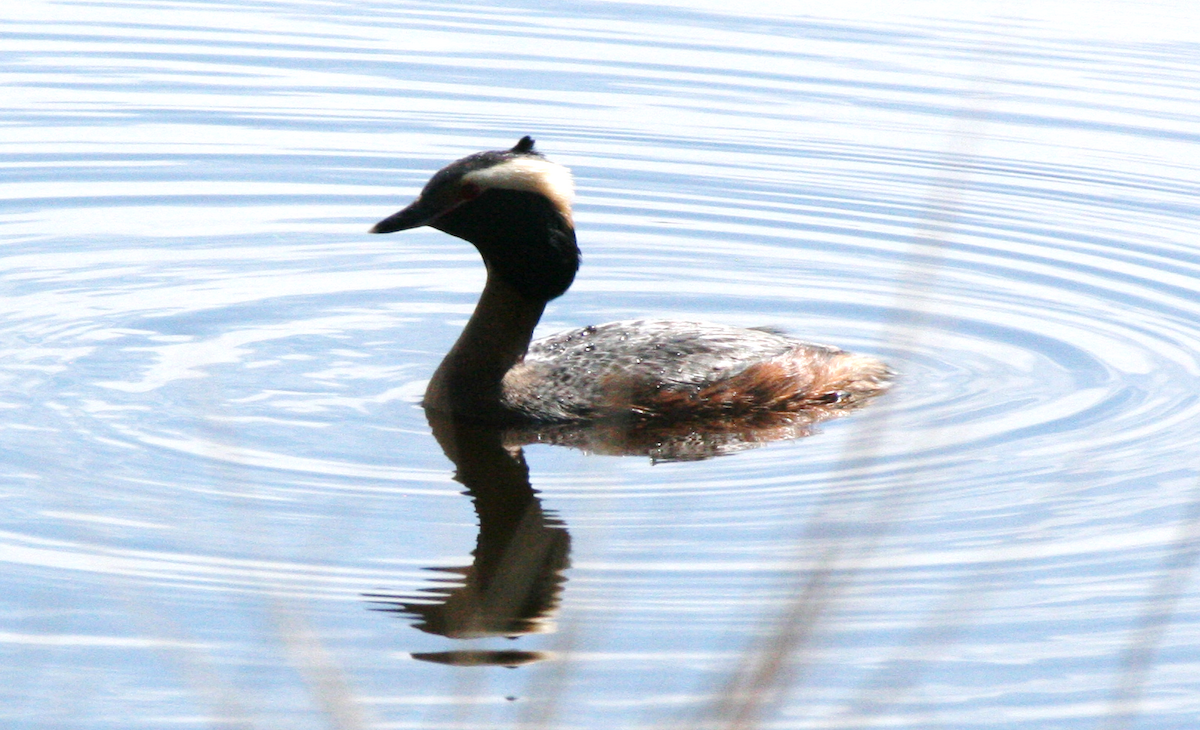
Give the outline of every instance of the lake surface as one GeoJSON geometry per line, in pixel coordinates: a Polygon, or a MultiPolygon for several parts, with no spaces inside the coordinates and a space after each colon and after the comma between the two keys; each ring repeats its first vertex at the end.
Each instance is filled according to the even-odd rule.
{"type": "Polygon", "coordinates": [[[695,3],[21,2],[0,9],[3,139],[0,208],[0,406],[3,410],[0,547],[0,720],[12,728],[1099,728],[1198,728],[1200,720],[1200,103],[1200,21],[1187,5],[918,4],[910,7],[695,3]],[[470,313],[485,273],[471,246],[429,229],[369,237],[368,227],[408,202],[438,167],[477,150],[507,148],[525,133],[575,173],[582,268],[573,290],[550,305],[538,333],[644,316],[763,326],[884,358],[901,374],[894,390],[862,411],[819,425],[813,435],[701,461],[606,455],[546,444],[526,446],[522,503],[542,601],[517,629],[452,631],[439,611],[484,574],[492,535],[512,528],[507,499],[491,500],[445,454],[418,404],[425,383],[470,313]]]}

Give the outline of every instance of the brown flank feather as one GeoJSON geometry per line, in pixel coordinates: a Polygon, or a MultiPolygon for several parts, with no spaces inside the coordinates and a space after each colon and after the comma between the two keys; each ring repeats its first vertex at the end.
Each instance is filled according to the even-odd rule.
{"type": "Polygon", "coordinates": [[[892,372],[877,360],[841,351],[817,351],[804,347],[799,347],[780,356],[752,364],[736,375],[701,388],[626,380],[618,376],[610,378],[605,389],[611,396],[602,411],[610,413],[631,412],[641,417],[659,420],[689,420],[711,418],[746,420],[774,420],[789,413],[843,410],[859,405],[863,399],[877,395],[887,389],[892,372]]]}

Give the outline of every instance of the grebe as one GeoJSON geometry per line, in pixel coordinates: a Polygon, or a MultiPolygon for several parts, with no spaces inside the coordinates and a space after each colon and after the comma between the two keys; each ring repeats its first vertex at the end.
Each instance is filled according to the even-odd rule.
{"type": "Polygon", "coordinates": [[[562,333],[530,343],[546,303],[563,294],[574,280],[580,261],[572,217],[573,182],[568,169],[545,158],[526,135],[512,149],[475,153],[438,170],[411,205],[374,225],[371,233],[388,233],[427,225],[472,243],[479,250],[488,271],[485,288],[465,329],[433,375],[424,396],[424,407],[456,416],[495,422],[555,423],[627,418],[673,421],[725,419],[753,420],[816,411],[848,410],[887,389],[892,373],[881,361],[828,346],[806,343],[768,331],[696,322],[643,320],[613,322],[562,333]]]}

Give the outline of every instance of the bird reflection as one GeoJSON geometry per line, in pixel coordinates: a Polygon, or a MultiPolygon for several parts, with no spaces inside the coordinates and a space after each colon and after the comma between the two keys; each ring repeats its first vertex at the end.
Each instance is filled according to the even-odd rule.
{"type": "MultiPolygon", "coordinates": [[[[464,485],[478,515],[479,532],[471,566],[428,568],[444,575],[437,585],[410,595],[377,592],[365,595],[381,610],[406,616],[422,631],[455,639],[509,637],[551,632],[569,564],[570,537],[562,520],[544,510],[532,486],[521,446],[532,443],[562,445],[600,454],[645,456],[657,461],[701,460],[760,446],[769,442],[811,435],[817,422],[853,411],[854,407],[830,407],[768,419],[670,423],[632,419],[565,425],[506,427],[468,420],[428,409],[426,415],[437,443],[456,468],[455,479],[464,485]]],[[[468,650],[413,654],[414,659],[458,666],[519,666],[548,658],[548,653],[511,650],[498,651],[468,650]]]]}
{"type": "Polygon", "coordinates": [[[547,659],[553,656],[548,652],[512,650],[459,650],[455,651],[424,653],[411,653],[412,658],[422,661],[460,667],[479,666],[500,666],[515,668],[547,659]]]}
{"type": "Polygon", "coordinates": [[[536,443],[573,447],[592,454],[648,457],[653,461],[697,461],[730,454],[758,447],[774,441],[795,439],[811,435],[819,422],[846,414],[864,405],[866,400],[852,403],[831,404],[799,412],[758,414],[749,418],[667,421],[661,419],[617,418],[582,423],[548,424],[508,428],[504,433],[504,444],[511,448],[536,443]]]}
{"type": "MultiPolygon", "coordinates": [[[[448,574],[445,584],[422,590],[418,596],[367,594],[385,610],[405,615],[422,631],[457,639],[518,636],[553,631],[552,614],[557,606],[569,560],[570,536],[560,520],[544,511],[530,483],[528,469],[520,447],[506,446],[502,429],[429,411],[427,416],[437,442],[456,467],[455,479],[464,485],[475,506],[480,527],[472,566],[429,569],[448,574]]],[[[454,652],[416,656],[420,659],[455,664],[500,664],[527,663],[530,657],[515,658],[514,652],[493,652],[495,661],[488,661],[488,652],[454,652]]]]}

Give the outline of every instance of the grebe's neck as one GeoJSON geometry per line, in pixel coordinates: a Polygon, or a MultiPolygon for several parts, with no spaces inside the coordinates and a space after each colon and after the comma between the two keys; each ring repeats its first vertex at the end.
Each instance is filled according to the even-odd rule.
{"type": "Polygon", "coordinates": [[[489,272],[487,282],[473,313],[465,328],[432,377],[425,393],[423,405],[428,409],[479,419],[493,419],[502,416],[500,404],[503,376],[524,357],[546,303],[525,297],[500,277],[489,272]]]}

